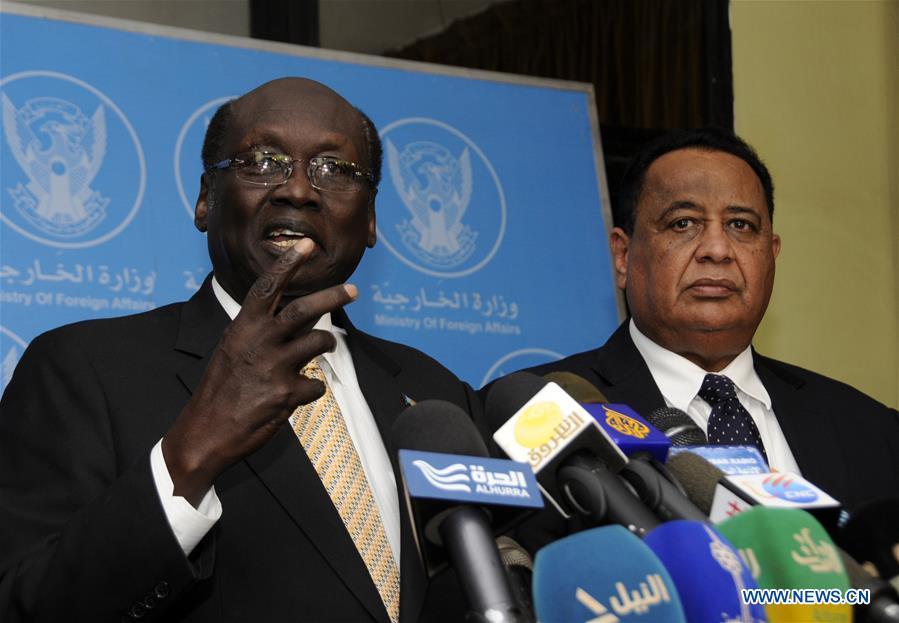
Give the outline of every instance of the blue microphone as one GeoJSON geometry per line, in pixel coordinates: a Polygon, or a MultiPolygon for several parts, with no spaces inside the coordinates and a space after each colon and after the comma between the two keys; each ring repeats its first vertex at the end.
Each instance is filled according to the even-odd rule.
{"type": "Polygon", "coordinates": [[[614,525],[584,531],[553,542],[538,551],[535,560],[533,593],[535,610],[540,623],[564,623],[594,621],[602,623],[635,622],[647,623],[661,621],[673,623],[686,622],[680,598],[668,572],[652,551],[636,536],[621,526],[614,525]]]}
{"type": "Polygon", "coordinates": [[[678,591],[688,621],[721,621],[751,623],[767,621],[763,605],[746,605],[741,598],[741,590],[758,588],[756,582],[732,545],[712,527],[704,523],[684,520],[668,521],[656,528],[645,537],[644,542],[658,557],[668,570],[678,591]]]}

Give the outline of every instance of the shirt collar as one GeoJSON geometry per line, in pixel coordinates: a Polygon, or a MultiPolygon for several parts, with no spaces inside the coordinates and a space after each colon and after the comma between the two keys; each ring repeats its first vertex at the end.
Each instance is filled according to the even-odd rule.
{"type": "MultiPolygon", "coordinates": [[[[218,301],[231,320],[235,318],[240,311],[241,307],[224,289],[213,274],[211,282],[213,291],[218,301]]],[[[319,330],[331,332],[338,334],[338,343],[341,336],[346,335],[346,331],[338,326],[333,325],[330,313],[326,313],[317,321],[313,328],[319,330]]],[[[333,371],[337,381],[340,381],[340,375],[338,370],[337,359],[334,352],[325,352],[322,356],[333,371]]]]}
{"type": "MultiPolygon", "coordinates": [[[[642,333],[631,318],[629,322],[629,333],[637,349],[645,361],[661,393],[674,407],[686,411],[688,406],[697,395],[707,372],[689,360],[660,346],[642,333]]],[[[772,407],[770,396],[755,371],[751,347],[747,347],[731,363],[718,373],[731,379],[739,390],[762,403],[769,411],[772,407]]]]}

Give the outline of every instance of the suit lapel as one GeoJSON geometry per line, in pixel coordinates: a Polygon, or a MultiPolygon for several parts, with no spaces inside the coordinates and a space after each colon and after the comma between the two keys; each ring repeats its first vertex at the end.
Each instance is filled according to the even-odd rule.
{"type": "Polygon", "coordinates": [[[839,434],[830,418],[817,416],[815,412],[807,407],[803,389],[805,381],[771,360],[753,352],[755,369],[771,398],[774,413],[803,476],[814,483],[819,483],[826,491],[830,490],[837,492],[847,490],[848,484],[846,480],[847,468],[841,451],[839,434]]]}
{"type": "Polygon", "coordinates": [[[647,416],[657,409],[667,406],[664,399],[657,387],[645,362],[630,337],[628,326],[629,320],[625,320],[619,327],[602,348],[597,351],[597,356],[592,366],[593,371],[599,376],[605,386],[603,390],[610,402],[621,402],[627,404],[640,415],[647,416]]]}
{"type": "Polygon", "coordinates": [[[201,378],[210,358],[221,337],[223,331],[230,323],[230,319],[216,299],[212,288],[210,274],[200,288],[182,308],[178,334],[175,343],[175,350],[190,355],[175,373],[192,395],[201,378]]]}
{"type": "MultiPolygon", "coordinates": [[[[262,484],[280,504],[349,589],[369,611],[374,619],[383,623],[388,623],[389,619],[380,597],[356,548],[319,477],[289,425],[285,423],[269,442],[244,460],[262,484]]],[[[200,289],[183,307],[175,349],[192,356],[177,370],[177,376],[192,394],[195,390],[220,339],[230,320],[215,297],[211,284],[211,277],[207,277],[200,289]]]]}

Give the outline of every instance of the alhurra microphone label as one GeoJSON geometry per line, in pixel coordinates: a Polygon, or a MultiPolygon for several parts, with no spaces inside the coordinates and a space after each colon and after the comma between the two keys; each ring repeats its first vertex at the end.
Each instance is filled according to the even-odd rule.
{"type": "Polygon", "coordinates": [[[510,460],[407,450],[399,450],[399,461],[409,495],[414,498],[442,499],[450,501],[536,508],[543,508],[543,502],[533,472],[528,465],[510,460]]]}

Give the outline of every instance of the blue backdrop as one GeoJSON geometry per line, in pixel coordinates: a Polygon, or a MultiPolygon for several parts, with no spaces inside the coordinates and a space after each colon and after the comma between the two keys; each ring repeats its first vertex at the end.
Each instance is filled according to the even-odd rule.
{"type": "Polygon", "coordinates": [[[0,15],[2,129],[0,176],[0,339],[4,387],[27,341],[49,328],[81,319],[134,313],[189,297],[210,269],[204,239],[191,222],[201,169],[199,151],[206,125],[217,105],[270,79],[286,75],[303,75],[327,84],[370,114],[384,142],[384,174],[377,200],[379,244],[367,253],[353,279],[362,295],[347,311],[360,329],[426,350],[476,387],[502,373],[596,346],[617,326],[616,300],[607,248],[597,127],[591,124],[589,87],[435,68],[431,66],[313,50],[253,41],[168,30],[122,23],[120,29],[12,13],[9,4],[0,15]]]}

